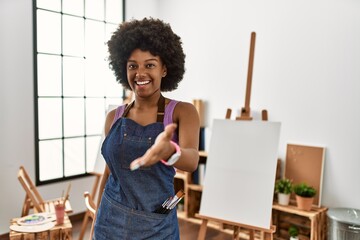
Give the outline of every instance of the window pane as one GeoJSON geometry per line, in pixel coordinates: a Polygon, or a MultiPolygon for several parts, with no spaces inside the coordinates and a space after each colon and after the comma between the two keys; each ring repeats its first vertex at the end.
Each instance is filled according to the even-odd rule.
{"type": "Polygon", "coordinates": [[[117,82],[115,77],[113,73],[110,69],[106,69],[108,70],[104,71],[104,75],[103,79],[105,84],[106,90],[105,94],[110,97],[117,97],[122,96],[122,94],[123,88],[121,84],[117,82]]]}
{"type": "Polygon", "coordinates": [[[84,120],[85,122],[84,115],[84,99],[82,98],[65,98],[64,101],[64,137],[83,136],[84,134],[84,120]]]}
{"type": "Polygon", "coordinates": [[[104,98],[100,99],[95,99],[87,98],[86,103],[86,135],[101,134],[103,130],[105,121],[105,107],[104,98]]]}
{"type": "Polygon", "coordinates": [[[108,110],[116,108],[118,106],[122,105],[123,103],[121,98],[107,98],[106,101],[106,109],[108,109],[108,110]]]}
{"type": "Polygon", "coordinates": [[[37,10],[37,48],[38,52],[50,53],[61,54],[61,15],[56,13],[49,12],[40,10],[37,10]]]}
{"type": "Polygon", "coordinates": [[[105,65],[105,61],[101,59],[86,59],[85,64],[85,92],[87,96],[98,97],[100,97],[105,95],[104,88],[105,82],[104,84],[103,78],[105,65]]]}
{"type": "Polygon", "coordinates": [[[84,1],[82,0],[63,0],[63,12],[69,14],[77,15],[79,16],[83,16],[84,14],[84,1]]]}
{"type": "Polygon", "coordinates": [[[123,17],[122,15],[123,11],[122,4],[122,0],[106,0],[106,21],[115,23],[119,23],[121,22],[123,17]]]}
{"type": "Polygon", "coordinates": [[[60,98],[38,98],[38,125],[39,139],[60,138],[62,137],[62,107],[60,98]]]}
{"type": "Polygon", "coordinates": [[[50,140],[46,141],[43,141],[39,142],[39,155],[40,177],[40,181],[43,181],[56,178],[60,178],[63,177],[62,146],[62,140],[50,140]]]}
{"type": "Polygon", "coordinates": [[[59,12],[61,11],[61,0],[37,0],[36,3],[38,8],[42,8],[52,10],[59,12]]]}
{"type": "Polygon", "coordinates": [[[69,139],[65,139],[64,142],[64,155],[65,153],[64,160],[65,172],[65,176],[71,176],[85,173],[85,155],[84,138],[73,138],[69,139]]]}
{"type": "Polygon", "coordinates": [[[104,20],[104,0],[85,0],[85,12],[86,18],[90,18],[100,20],[104,20]]]}
{"type": "Polygon", "coordinates": [[[84,96],[85,92],[84,87],[84,63],[83,58],[65,57],[63,59],[63,95],[66,96],[84,96]]]}
{"type": "MultiPolygon", "coordinates": [[[[86,148],[87,157],[87,161],[86,168],[87,172],[91,172],[94,171],[95,164],[97,159],[98,151],[99,153],[101,145],[100,147],[101,136],[97,136],[93,137],[88,137],[86,138],[86,142],[87,150],[86,148]]],[[[102,161],[104,160],[102,159],[101,159],[102,161]]]]}
{"type": "Polygon", "coordinates": [[[49,55],[37,54],[38,68],[38,73],[37,71],[38,79],[38,96],[61,96],[61,57],[59,56],[49,55]]]}
{"type": "Polygon", "coordinates": [[[96,21],[88,20],[86,20],[85,23],[86,28],[85,29],[86,56],[88,59],[91,58],[104,59],[107,50],[104,39],[105,31],[105,27],[104,23],[96,21]]]}
{"type": "Polygon", "coordinates": [[[63,18],[63,53],[66,55],[78,56],[82,57],[84,53],[84,22],[83,18],[68,16],[64,15],[63,18]]]}
{"type": "Polygon", "coordinates": [[[109,41],[111,37],[116,30],[119,25],[117,24],[106,24],[105,27],[105,42],[109,41]]]}

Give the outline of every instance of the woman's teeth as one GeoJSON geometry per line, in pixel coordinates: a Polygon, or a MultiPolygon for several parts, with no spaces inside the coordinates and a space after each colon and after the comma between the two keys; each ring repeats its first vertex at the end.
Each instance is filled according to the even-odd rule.
{"type": "Polygon", "coordinates": [[[137,81],[136,84],[140,85],[144,85],[149,83],[151,81],[137,81]]]}

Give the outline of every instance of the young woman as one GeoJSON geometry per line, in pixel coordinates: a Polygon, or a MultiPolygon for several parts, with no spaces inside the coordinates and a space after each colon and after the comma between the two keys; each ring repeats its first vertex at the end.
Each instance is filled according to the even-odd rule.
{"type": "Polygon", "coordinates": [[[167,213],[159,213],[157,210],[167,198],[175,195],[173,182],[175,173],[175,168],[190,172],[194,171],[198,166],[199,120],[198,113],[192,104],[164,98],[162,92],[175,90],[183,77],[185,57],[180,38],[172,30],[169,24],[157,19],[146,19],[140,20],[132,20],[121,24],[108,43],[110,65],[116,76],[117,80],[127,89],[131,89],[134,95],[134,101],[129,104],[121,106],[109,113],[106,120],[105,129],[106,138],[102,147],[102,153],[106,161],[106,168],[104,177],[106,184],[97,213],[94,228],[94,239],[179,239],[179,233],[176,208],[167,213]]]}

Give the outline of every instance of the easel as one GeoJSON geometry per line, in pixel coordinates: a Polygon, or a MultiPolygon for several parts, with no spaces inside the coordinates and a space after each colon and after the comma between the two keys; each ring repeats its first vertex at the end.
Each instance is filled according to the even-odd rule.
{"type": "MultiPolygon", "coordinates": [[[[213,217],[195,214],[196,217],[202,219],[202,223],[199,231],[198,240],[205,240],[207,228],[208,220],[218,222],[224,225],[225,224],[230,225],[234,227],[233,238],[235,240],[240,240],[240,229],[243,228],[249,231],[249,239],[254,240],[255,231],[260,231],[260,239],[269,239],[273,240],[273,235],[276,231],[276,227],[272,224],[269,229],[243,224],[222,219],[218,219],[213,217]]],[[[236,117],[236,120],[252,120],[250,112],[250,103],[251,91],[252,77],[254,57],[255,45],[256,33],[252,31],[251,36],[250,49],[248,71],[247,82],[245,102],[245,106],[241,110],[241,115],[238,117],[236,117]]],[[[262,109],[262,120],[267,122],[268,118],[267,111],[262,109]]],[[[231,109],[228,108],[226,112],[225,119],[230,119],[231,115],[231,109]]]]}
{"type": "MultiPolygon", "coordinates": [[[[241,108],[241,115],[237,117],[236,116],[236,120],[252,120],[250,108],[251,88],[252,84],[252,80],[254,61],[255,43],[256,37],[256,33],[252,31],[251,35],[250,48],[249,58],[248,71],[246,89],[245,102],[245,106],[241,108]]],[[[267,122],[268,118],[267,110],[262,110],[262,120],[267,122]]],[[[231,114],[231,109],[227,109],[225,118],[230,120],[231,114]]]]}
{"type": "Polygon", "coordinates": [[[202,223],[200,227],[199,234],[197,240],[205,240],[207,228],[207,224],[209,220],[229,225],[234,226],[233,239],[236,240],[240,240],[240,235],[239,237],[240,229],[243,228],[249,230],[249,240],[254,240],[254,232],[256,231],[260,231],[261,233],[261,239],[264,239],[269,240],[267,239],[273,240],[273,234],[276,230],[276,228],[273,224],[270,229],[267,229],[248,225],[229,221],[215,218],[198,214],[195,214],[196,217],[202,219],[202,223]]]}

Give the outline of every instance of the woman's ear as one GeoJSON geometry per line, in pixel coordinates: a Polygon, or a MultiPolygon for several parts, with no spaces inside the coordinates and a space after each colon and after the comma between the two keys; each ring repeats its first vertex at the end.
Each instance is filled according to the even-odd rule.
{"type": "Polygon", "coordinates": [[[164,64],[164,68],[163,72],[162,77],[165,77],[167,74],[167,69],[165,65],[164,64]]]}

